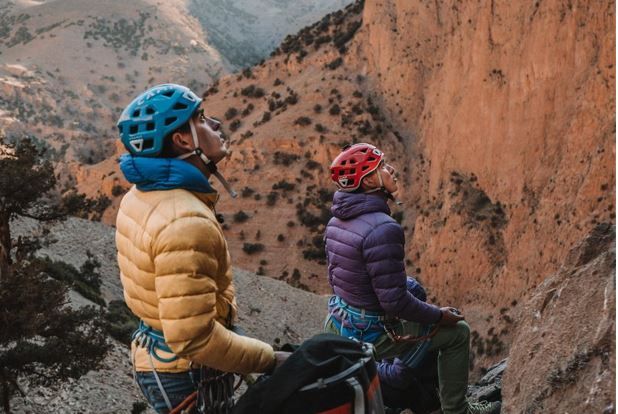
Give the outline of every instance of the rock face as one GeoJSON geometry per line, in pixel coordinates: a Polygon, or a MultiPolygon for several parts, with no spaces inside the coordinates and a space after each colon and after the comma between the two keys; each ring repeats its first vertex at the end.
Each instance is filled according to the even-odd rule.
{"type": "Polygon", "coordinates": [[[408,156],[411,208],[406,209],[406,221],[410,226],[409,256],[439,298],[463,307],[477,332],[480,344],[508,342],[509,322],[517,312],[517,302],[563,264],[569,248],[600,222],[615,222],[615,126],[614,9],[608,2],[585,5],[559,1],[529,2],[414,2],[395,0],[366,2],[362,29],[357,37],[365,60],[361,67],[384,110],[405,138],[408,156]]]}
{"type": "Polygon", "coordinates": [[[223,197],[220,209],[230,217],[241,210],[249,216],[245,223],[228,222],[230,242],[236,258],[243,266],[256,268],[254,257],[241,252],[245,243],[264,243],[265,274],[286,279],[297,268],[303,283],[324,291],[324,266],[306,259],[319,247],[321,211],[328,218],[329,197],[323,191],[333,191],[325,168],[345,141],[372,141],[381,146],[400,171],[405,207],[399,212],[407,231],[409,272],[417,274],[440,301],[462,307],[473,325],[475,353],[493,358],[506,350],[521,300],[560,266],[571,246],[600,222],[615,222],[614,122],[615,117],[613,52],[615,45],[613,10],[600,3],[585,7],[552,1],[529,5],[519,2],[456,3],[393,1],[367,1],[360,15],[349,13],[329,19],[300,32],[295,41],[282,44],[279,54],[254,69],[250,77],[225,77],[207,94],[207,110],[235,124],[232,139],[236,152],[224,168],[241,189],[248,186],[247,197],[231,202],[223,197]],[[344,32],[362,22],[342,49],[334,42],[316,43],[317,38],[346,38],[333,32],[344,32]],[[319,217],[314,228],[303,220],[303,209],[319,217]],[[259,98],[251,94],[247,87],[262,88],[259,98]],[[282,180],[295,185],[276,187],[282,180]],[[271,205],[265,199],[274,192],[271,205]],[[285,100],[293,95],[293,106],[285,100]]]}
{"type": "MultiPolygon", "coordinates": [[[[430,301],[462,309],[471,325],[475,368],[504,358],[513,340],[538,324],[524,304],[545,289],[544,279],[561,273],[570,248],[601,223],[615,224],[615,41],[613,4],[598,2],[587,4],[554,0],[533,3],[498,1],[468,2],[373,0],[327,16],[284,42],[271,59],[241,74],[223,77],[206,91],[204,104],[208,113],[224,120],[235,153],[219,167],[242,195],[235,201],[224,195],[217,208],[226,218],[225,228],[235,265],[320,292],[328,291],[321,239],[333,189],[326,168],[344,143],[366,141],[378,144],[399,170],[404,206],[393,210],[406,229],[408,272],[416,274],[428,288],[430,301]]],[[[534,359],[554,381],[552,388],[538,379],[536,388],[516,390],[514,377],[505,381],[505,402],[518,409],[555,411],[573,395],[599,408],[606,403],[605,388],[579,393],[565,378],[567,371],[602,379],[606,373],[592,369],[603,363],[604,331],[573,335],[573,349],[560,348],[562,339],[552,336],[572,326],[555,314],[557,324],[538,347],[548,347],[546,360],[534,359]]],[[[114,156],[80,170],[78,184],[83,191],[103,191],[115,199],[103,219],[112,224],[121,191],[128,186],[119,175],[113,158],[122,150],[116,147],[114,156]]],[[[578,308],[582,297],[565,295],[547,302],[544,313],[560,298],[561,309],[578,308]]],[[[535,365],[517,357],[508,363],[511,375],[535,365]]],[[[29,74],[14,76],[2,88],[25,87],[29,74]]],[[[592,281],[587,294],[604,299],[606,285],[592,281]]],[[[602,326],[597,314],[581,313],[582,326],[602,326]]],[[[14,66],[6,70],[18,72],[25,68],[14,66]]],[[[587,267],[583,262],[572,269],[587,267]]]]}
{"type": "Polygon", "coordinates": [[[615,227],[603,224],[596,227],[586,239],[571,250],[565,262],[557,273],[546,279],[533,293],[523,307],[509,355],[509,365],[503,380],[504,413],[588,412],[593,413],[609,413],[615,411],[615,299],[615,227]]]}

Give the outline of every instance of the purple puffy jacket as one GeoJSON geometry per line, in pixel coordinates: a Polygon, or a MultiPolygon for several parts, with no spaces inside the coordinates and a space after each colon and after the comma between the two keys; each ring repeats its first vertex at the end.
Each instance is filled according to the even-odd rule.
{"type": "Polygon", "coordinates": [[[438,322],[441,313],[438,307],[420,301],[407,291],[404,258],[404,233],[400,225],[391,217],[386,197],[381,193],[347,193],[339,191],[335,193],[331,211],[334,217],[328,223],[325,236],[326,251],[328,262],[329,281],[334,293],[352,306],[375,311],[382,311],[389,316],[426,324],[438,322]]]}

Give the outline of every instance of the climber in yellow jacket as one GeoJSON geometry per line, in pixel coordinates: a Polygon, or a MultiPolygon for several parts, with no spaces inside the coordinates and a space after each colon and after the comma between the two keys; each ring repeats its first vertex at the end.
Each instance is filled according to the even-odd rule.
{"type": "Polygon", "coordinates": [[[258,340],[237,334],[230,329],[237,313],[230,257],[227,244],[214,210],[219,195],[209,184],[208,178],[214,174],[229,191],[229,185],[216,169],[216,163],[228,154],[219,129],[219,122],[205,115],[199,97],[183,86],[166,84],[151,88],[133,100],[123,112],[118,122],[121,140],[129,153],[120,157],[120,168],[127,180],[134,185],[122,200],[117,218],[116,241],[121,280],[127,305],[141,320],[132,348],[137,381],[150,404],[160,413],[168,412],[195,390],[193,369],[201,365],[224,371],[242,373],[267,372],[285,360],[287,354],[274,352],[271,346],[258,340]]]}

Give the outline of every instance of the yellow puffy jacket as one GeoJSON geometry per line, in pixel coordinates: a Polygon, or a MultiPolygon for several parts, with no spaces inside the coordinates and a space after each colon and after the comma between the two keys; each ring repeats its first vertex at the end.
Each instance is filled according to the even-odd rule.
{"type": "MultiPolygon", "coordinates": [[[[181,372],[189,369],[189,360],[195,365],[202,365],[230,372],[246,373],[267,371],[275,359],[272,346],[255,339],[238,335],[225,328],[226,322],[236,317],[236,305],[229,251],[221,228],[215,217],[214,206],[218,198],[217,193],[201,193],[178,189],[162,191],[141,191],[133,187],[122,200],[117,218],[116,241],[121,280],[127,305],[140,319],[153,328],[163,332],[167,345],[180,359],[165,364],[155,358],[149,359],[147,349],[131,345],[136,371],[152,371],[151,361],[158,372],[181,372]]],[[[172,354],[159,351],[158,355],[165,358],[172,354]]]]}

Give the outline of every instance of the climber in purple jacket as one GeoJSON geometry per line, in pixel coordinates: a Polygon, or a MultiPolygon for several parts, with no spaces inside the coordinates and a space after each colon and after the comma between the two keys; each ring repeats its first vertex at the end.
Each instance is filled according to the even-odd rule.
{"type": "Polygon", "coordinates": [[[439,307],[419,300],[406,289],[407,274],[405,270],[404,231],[390,215],[388,201],[395,199],[398,186],[394,168],[386,163],[384,153],[371,144],[355,144],[344,149],[330,165],[331,177],[339,189],[335,194],[331,211],[333,215],[326,228],[325,246],[328,263],[328,278],[334,294],[329,301],[329,313],[324,330],[374,344],[377,359],[398,358],[407,366],[414,367],[425,352],[438,350],[438,369],[441,407],[444,414],[491,414],[500,412],[500,403],[473,403],[465,400],[468,381],[470,329],[457,309],[450,307],[439,307]]]}

